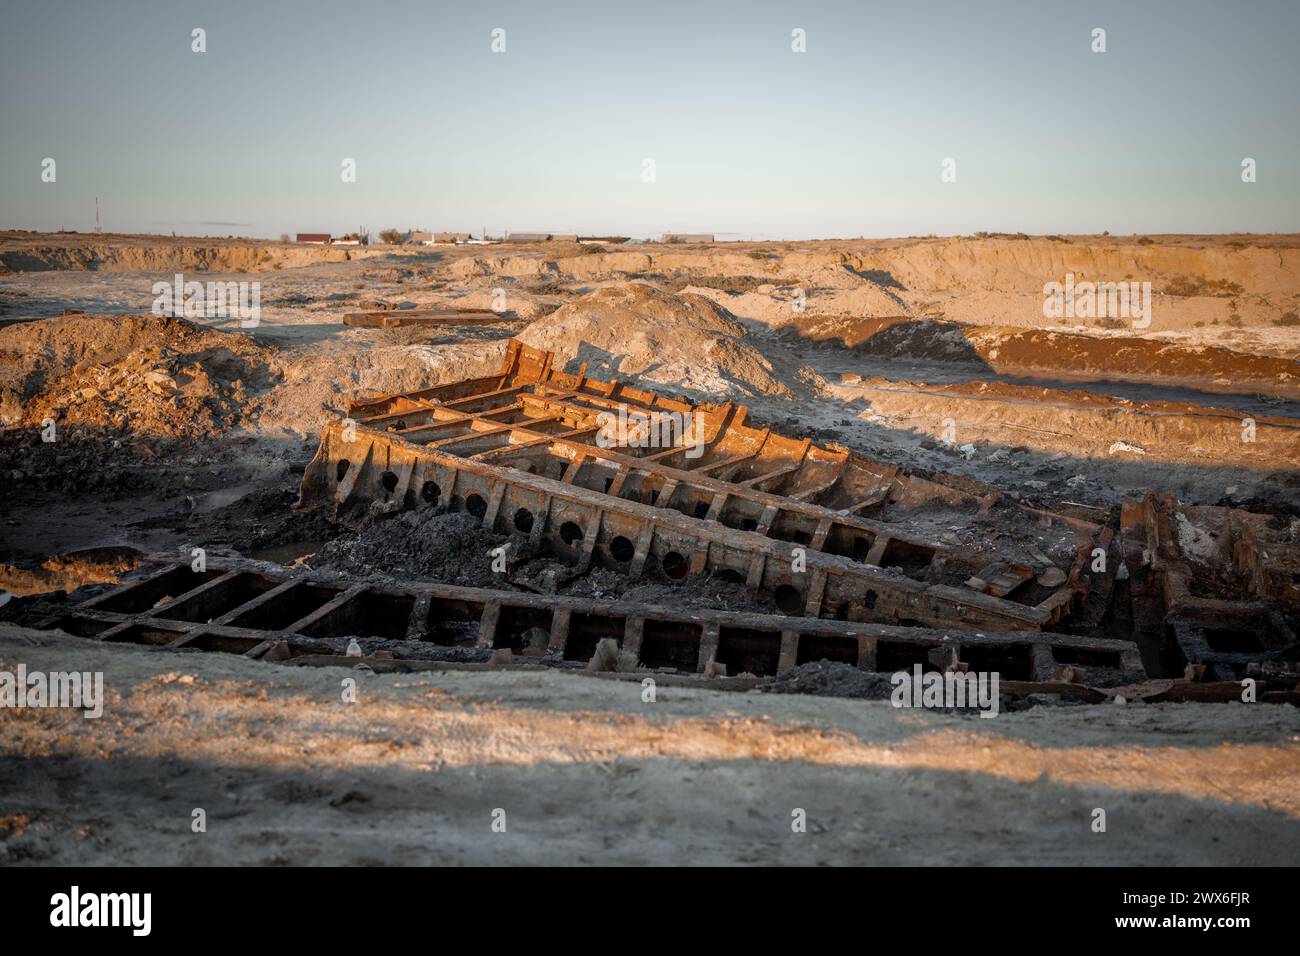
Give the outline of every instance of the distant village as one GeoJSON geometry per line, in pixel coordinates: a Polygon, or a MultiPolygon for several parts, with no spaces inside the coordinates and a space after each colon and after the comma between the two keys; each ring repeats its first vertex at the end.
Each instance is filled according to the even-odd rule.
{"type": "MultiPolygon", "coordinates": [[[[483,245],[507,243],[527,244],[550,242],[605,246],[609,245],[638,244],[655,240],[636,239],[624,236],[584,236],[566,233],[510,232],[498,237],[490,236],[485,231],[478,238],[467,232],[433,232],[421,230],[401,231],[390,229],[379,233],[379,243],[389,245],[483,245]]],[[[296,243],[327,245],[371,245],[370,232],[363,230],[335,237],[328,233],[296,233],[296,243]]],[[[714,234],[692,233],[664,233],[657,239],[659,243],[683,244],[694,243],[714,243],[714,234]]],[[[280,240],[288,241],[289,236],[283,235],[280,240]]]]}

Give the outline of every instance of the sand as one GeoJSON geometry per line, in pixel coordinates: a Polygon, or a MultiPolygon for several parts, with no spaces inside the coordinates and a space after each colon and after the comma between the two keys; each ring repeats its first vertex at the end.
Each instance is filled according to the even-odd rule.
{"type": "Polygon", "coordinates": [[[1288,865],[1300,843],[1300,720],[1294,707],[1264,705],[1046,706],[989,719],[941,713],[901,713],[887,702],[659,687],[654,704],[642,702],[642,685],[555,672],[389,675],[279,666],[216,653],[152,651],[0,626],[0,662],[47,670],[73,667],[103,671],[108,700],[97,721],[66,710],[0,711],[0,861],[10,864],[615,864],[1148,865],[1288,865]],[[340,702],[344,677],[358,681],[358,704],[340,702]],[[1097,807],[1108,814],[1105,834],[1089,829],[1097,807]],[[206,833],[190,831],[195,808],[206,811],[206,833]],[[791,831],[796,809],[806,812],[806,833],[791,831]],[[506,833],[491,830],[497,810],[505,812],[506,833]]]}

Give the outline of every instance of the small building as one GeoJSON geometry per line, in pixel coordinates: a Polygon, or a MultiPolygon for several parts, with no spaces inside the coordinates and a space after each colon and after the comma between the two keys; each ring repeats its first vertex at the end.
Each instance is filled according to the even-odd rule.
{"type": "Polygon", "coordinates": [[[663,234],[660,239],[661,243],[671,244],[692,243],[715,243],[715,238],[713,234],[663,234]]]}
{"type": "Polygon", "coordinates": [[[577,240],[578,244],[589,245],[618,245],[627,243],[630,238],[623,236],[580,236],[577,240]]]}
{"type": "Polygon", "coordinates": [[[430,244],[434,241],[435,233],[421,230],[412,230],[406,236],[405,241],[412,244],[430,244]]]}
{"type": "Polygon", "coordinates": [[[471,237],[469,232],[436,232],[431,234],[430,239],[424,244],[455,244],[468,242],[471,237]]]}
{"type": "Polygon", "coordinates": [[[507,241],[514,243],[530,243],[545,242],[551,240],[551,234],[547,233],[516,233],[512,232],[507,234],[507,241]]]}
{"type": "Polygon", "coordinates": [[[299,243],[322,244],[331,244],[331,235],[327,233],[323,234],[317,233],[298,233],[295,240],[299,243]]]}
{"type": "Polygon", "coordinates": [[[560,242],[575,243],[579,240],[577,234],[551,234],[551,241],[560,242]]]}

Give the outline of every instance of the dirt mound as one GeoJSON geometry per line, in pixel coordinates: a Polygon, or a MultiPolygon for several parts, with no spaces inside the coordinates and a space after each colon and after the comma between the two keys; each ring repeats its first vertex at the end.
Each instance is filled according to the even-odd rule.
{"type": "Polygon", "coordinates": [[[1103,373],[1136,376],[1158,376],[1228,386],[1245,383],[1261,387],[1271,386],[1280,391],[1300,391],[1300,364],[1292,360],[1236,352],[1225,348],[1181,346],[1150,339],[1121,336],[1093,337],[1036,330],[1011,332],[995,328],[978,328],[969,332],[969,339],[977,352],[994,368],[1023,369],[1039,368],[1072,370],[1076,373],[1096,374],[1103,373]]]}
{"type": "Polygon", "coordinates": [[[834,343],[846,348],[862,348],[866,351],[900,357],[922,357],[955,361],[970,350],[964,347],[964,329],[953,323],[939,323],[928,319],[912,320],[905,316],[871,318],[845,314],[826,315],[810,314],[795,319],[781,329],[782,337],[792,340],[798,339],[834,343]]]}
{"type": "Polygon", "coordinates": [[[155,236],[133,236],[26,234],[0,234],[0,268],[16,273],[66,270],[116,272],[166,272],[173,271],[260,272],[385,255],[383,247],[347,247],[306,245],[246,239],[178,239],[155,236]]]}
{"type": "Polygon", "coordinates": [[[600,378],[635,376],[647,382],[667,384],[709,395],[729,394],[793,396],[789,387],[776,376],[770,362],[744,340],[747,332],[732,314],[701,295],[668,293],[638,282],[599,289],[532,323],[517,336],[529,345],[557,352],[571,372],[584,362],[590,375],[600,378]]]}
{"type": "Polygon", "coordinates": [[[184,320],[150,316],[70,316],[11,326],[0,331],[0,417],[5,423],[38,428],[49,419],[58,427],[69,424],[92,425],[108,431],[167,437],[201,438],[225,431],[246,417],[249,389],[265,386],[274,379],[270,350],[247,337],[202,328],[184,320]]]}
{"type": "Polygon", "coordinates": [[[1300,365],[1295,360],[1235,351],[1220,347],[1178,345],[1156,339],[1122,335],[1086,335],[1046,330],[1014,330],[996,326],[972,326],[928,319],[858,319],[847,316],[809,316],[787,325],[781,334],[787,339],[832,342],[870,354],[895,359],[965,363],[1001,373],[1048,373],[1059,377],[1182,381],[1218,391],[1256,391],[1287,396],[1300,393],[1300,365]]]}
{"type": "Polygon", "coordinates": [[[265,433],[281,432],[316,437],[325,421],[344,412],[351,401],[423,388],[497,372],[507,344],[504,339],[457,343],[376,345],[358,341],[359,335],[334,346],[303,352],[283,365],[283,381],[260,397],[257,412],[259,425],[265,433]]]}

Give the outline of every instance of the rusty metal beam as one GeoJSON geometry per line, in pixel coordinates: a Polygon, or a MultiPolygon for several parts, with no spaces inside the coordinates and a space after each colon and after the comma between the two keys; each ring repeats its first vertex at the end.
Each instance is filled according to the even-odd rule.
{"type": "Polygon", "coordinates": [[[221,559],[201,573],[157,557],[140,578],[59,613],[54,623],[74,634],[108,642],[139,643],[221,651],[259,658],[277,644],[287,645],[289,657],[341,653],[340,638],[394,642],[404,660],[435,659],[451,646],[524,649],[527,631],[542,626],[548,633],[547,651],[561,658],[586,660],[601,637],[613,637],[649,667],[708,674],[714,662],[725,664],[728,674],[747,672],[763,678],[809,660],[830,659],[877,671],[910,670],[912,664],[980,667],[997,659],[1003,680],[1042,683],[1060,679],[1063,669],[1078,684],[1145,680],[1137,649],[1131,642],[1024,631],[978,633],[707,609],[691,609],[463,587],[418,580],[380,586],[324,572],[295,571],[260,562],[221,559]],[[151,604],[158,593],[176,597],[151,604]]]}

